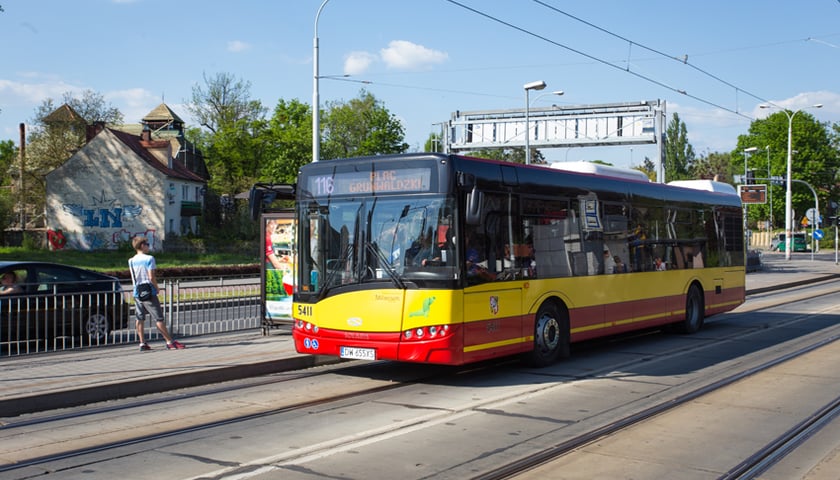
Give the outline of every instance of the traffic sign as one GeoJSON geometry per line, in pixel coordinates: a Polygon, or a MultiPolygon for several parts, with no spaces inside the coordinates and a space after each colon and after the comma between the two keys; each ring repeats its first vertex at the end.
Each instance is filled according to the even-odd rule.
{"type": "Polygon", "coordinates": [[[814,239],[819,240],[823,239],[824,237],[824,233],[822,229],[816,229],[813,233],[813,235],[814,239]]]}

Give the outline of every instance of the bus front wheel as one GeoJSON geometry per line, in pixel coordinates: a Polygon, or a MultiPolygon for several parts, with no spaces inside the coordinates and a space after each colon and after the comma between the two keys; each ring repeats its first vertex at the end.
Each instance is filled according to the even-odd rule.
{"type": "Polygon", "coordinates": [[[555,303],[547,302],[541,306],[535,317],[535,334],[533,350],[526,355],[526,362],[535,367],[543,367],[551,364],[561,357],[569,357],[569,348],[570,338],[568,314],[564,308],[558,307],[555,303]]]}

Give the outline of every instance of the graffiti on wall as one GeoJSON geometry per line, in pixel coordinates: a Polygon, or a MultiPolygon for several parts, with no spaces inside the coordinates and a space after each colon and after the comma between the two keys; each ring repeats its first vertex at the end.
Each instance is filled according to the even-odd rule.
{"type": "Polygon", "coordinates": [[[153,247],[157,242],[156,229],[141,228],[136,231],[132,227],[134,222],[143,212],[143,205],[116,205],[116,199],[108,199],[103,190],[99,197],[93,197],[91,206],[74,203],[66,203],[61,206],[63,211],[81,220],[82,230],[77,232],[70,232],[57,229],[48,231],[48,240],[52,250],[67,248],[82,250],[108,249],[115,248],[122,242],[128,243],[134,235],[144,235],[153,247]]]}

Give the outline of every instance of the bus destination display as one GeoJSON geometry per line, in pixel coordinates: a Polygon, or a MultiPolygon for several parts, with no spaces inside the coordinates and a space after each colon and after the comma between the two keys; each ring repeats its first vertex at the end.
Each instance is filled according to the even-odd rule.
{"type": "Polygon", "coordinates": [[[341,172],[330,175],[316,175],[309,178],[307,188],[315,196],[389,193],[404,192],[426,192],[430,190],[431,168],[411,168],[409,169],[393,169],[368,172],[341,172]]]}

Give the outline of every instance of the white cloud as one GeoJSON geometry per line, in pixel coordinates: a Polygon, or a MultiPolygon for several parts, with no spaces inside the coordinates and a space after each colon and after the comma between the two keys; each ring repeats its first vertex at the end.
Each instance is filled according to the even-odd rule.
{"type": "Polygon", "coordinates": [[[111,91],[103,93],[105,100],[117,107],[122,113],[124,122],[130,124],[137,123],[154,108],[164,101],[158,96],[142,88],[133,88],[131,89],[111,91]]]}
{"type": "Polygon", "coordinates": [[[815,92],[803,92],[798,94],[791,98],[779,100],[771,100],[772,108],[761,108],[757,105],[752,113],[757,118],[764,118],[773,113],[779,111],[779,107],[792,111],[801,110],[807,111],[816,117],[825,120],[826,118],[835,119],[840,115],[840,94],[829,91],[817,91],[815,92]],[[820,109],[810,108],[817,104],[823,104],[820,109]]]}
{"type": "Polygon", "coordinates": [[[52,98],[60,101],[65,92],[80,92],[84,88],[72,85],[59,80],[53,80],[31,83],[25,83],[8,80],[0,79],[0,98],[4,99],[3,103],[10,104],[37,104],[48,98],[52,98]]]}
{"type": "Polygon", "coordinates": [[[237,40],[233,40],[228,42],[227,47],[227,51],[236,53],[246,51],[250,49],[251,45],[245,42],[237,40]]]}
{"type": "Polygon", "coordinates": [[[390,68],[409,70],[419,70],[428,68],[435,64],[444,63],[448,58],[448,54],[444,52],[433,50],[411,42],[402,40],[395,40],[390,42],[388,47],[380,51],[381,58],[386,64],[390,68]]]}
{"type": "Polygon", "coordinates": [[[368,52],[358,51],[349,53],[345,58],[344,67],[344,74],[349,75],[356,75],[364,73],[370,66],[372,64],[377,61],[377,57],[375,55],[368,52]]]}

